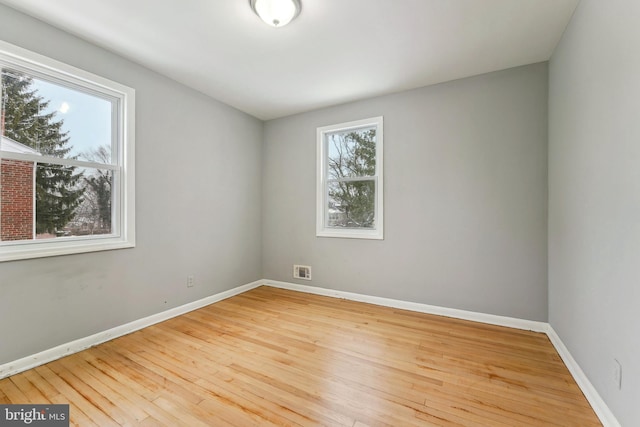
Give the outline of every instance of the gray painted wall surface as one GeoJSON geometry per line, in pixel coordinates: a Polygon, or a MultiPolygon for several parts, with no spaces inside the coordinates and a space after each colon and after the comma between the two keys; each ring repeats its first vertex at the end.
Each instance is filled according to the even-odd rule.
{"type": "Polygon", "coordinates": [[[137,247],[132,249],[21,261],[0,263],[0,364],[4,363],[189,302],[259,279],[261,275],[261,219],[260,193],[262,122],[135,64],[6,7],[0,5],[0,39],[95,73],[135,88],[137,98],[136,145],[137,247]],[[186,289],[187,274],[195,274],[195,288],[186,289]]]}
{"type": "Polygon", "coordinates": [[[640,119],[640,2],[633,0],[582,0],[550,63],[549,242],[549,315],[550,323],[623,426],[640,426],[640,119]],[[613,380],[614,358],[622,363],[623,389],[618,390],[613,380]]]}
{"type": "Polygon", "coordinates": [[[441,306],[542,321],[547,321],[547,63],[541,63],[320,110],[266,122],[263,155],[263,274],[266,279],[292,281],[292,264],[307,264],[313,266],[313,281],[298,283],[441,306]],[[385,203],[385,241],[322,238],[315,237],[316,127],[384,115],[385,203]]]}

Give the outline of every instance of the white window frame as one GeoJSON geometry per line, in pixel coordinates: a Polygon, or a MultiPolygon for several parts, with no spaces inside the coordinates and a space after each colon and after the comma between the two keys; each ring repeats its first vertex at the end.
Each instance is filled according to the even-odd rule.
{"type": "Polygon", "coordinates": [[[375,239],[380,240],[384,239],[383,166],[383,116],[371,118],[317,128],[317,175],[316,198],[316,236],[323,237],[367,239],[375,239]],[[328,148],[326,134],[349,131],[368,127],[376,127],[376,171],[374,176],[370,177],[375,183],[375,228],[371,229],[357,228],[340,228],[327,226],[328,212],[328,148]]]}
{"type": "Polygon", "coordinates": [[[69,159],[54,158],[4,151],[0,151],[0,158],[40,162],[48,162],[69,166],[87,167],[101,169],[108,169],[114,171],[112,210],[112,233],[107,235],[64,237],[38,240],[0,241],[0,261],[7,261],[135,247],[135,90],[129,87],[8,43],[0,41],[0,67],[9,67],[63,85],[67,85],[75,89],[100,95],[112,100],[117,107],[112,119],[113,133],[116,143],[112,148],[115,162],[111,164],[69,159]]]}

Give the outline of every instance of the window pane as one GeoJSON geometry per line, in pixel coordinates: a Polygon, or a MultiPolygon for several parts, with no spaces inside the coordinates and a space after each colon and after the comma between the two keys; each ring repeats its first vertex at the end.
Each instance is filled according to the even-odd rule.
{"type": "Polygon", "coordinates": [[[376,127],[368,127],[353,130],[330,133],[326,134],[327,152],[328,157],[327,166],[327,171],[329,179],[351,178],[355,177],[374,176],[376,172],[376,127]]]}
{"type": "Polygon", "coordinates": [[[328,195],[327,226],[334,228],[342,227],[345,228],[362,228],[371,229],[375,228],[375,180],[364,180],[360,181],[336,182],[328,182],[328,195]]]}
{"type": "Polygon", "coordinates": [[[5,68],[1,70],[2,92],[2,135],[9,141],[20,144],[30,150],[20,152],[33,153],[59,158],[88,160],[103,163],[111,163],[112,151],[112,113],[114,106],[113,101],[38,78],[22,72],[5,68]]]}
{"type": "Polygon", "coordinates": [[[36,169],[36,192],[35,226],[37,239],[42,239],[58,237],[108,234],[112,233],[112,197],[113,171],[88,168],[82,168],[39,163],[36,169]]]}
{"type": "Polygon", "coordinates": [[[103,170],[99,169],[85,168],[83,172],[81,187],[83,191],[82,201],[76,211],[73,219],[67,226],[69,232],[73,235],[87,235],[110,234],[114,232],[112,224],[112,215],[114,174],[114,170],[103,170]]]}
{"type": "Polygon", "coordinates": [[[14,241],[74,236],[112,234],[112,197],[113,171],[89,168],[82,168],[41,163],[34,167],[34,162],[16,160],[2,159],[0,166],[0,241],[14,241]]]}

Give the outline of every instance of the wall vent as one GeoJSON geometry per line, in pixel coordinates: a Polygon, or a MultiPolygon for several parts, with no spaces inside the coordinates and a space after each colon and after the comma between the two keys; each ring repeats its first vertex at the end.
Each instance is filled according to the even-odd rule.
{"type": "Polygon", "coordinates": [[[311,266],[298,265],[294,265],[293,268],[293,277],[296,278],[306,280],[312,280],[311,271],[311,266]]]}

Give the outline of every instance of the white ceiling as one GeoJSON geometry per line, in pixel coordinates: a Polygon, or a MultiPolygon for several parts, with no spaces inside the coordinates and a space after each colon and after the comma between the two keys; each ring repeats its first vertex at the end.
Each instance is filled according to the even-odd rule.
{"type": "Polygon", "coordinates": [[[272,119],[318,108],[531,63],[548,60],[561,36],[579,0],[302,0],[302,12],[291,24],[282,28],[267,27],[250,9],[248,0],[0,0],[6,4],[128,58],[261,119],[272,119]]]}

